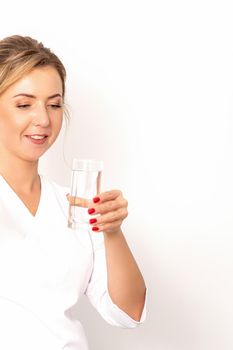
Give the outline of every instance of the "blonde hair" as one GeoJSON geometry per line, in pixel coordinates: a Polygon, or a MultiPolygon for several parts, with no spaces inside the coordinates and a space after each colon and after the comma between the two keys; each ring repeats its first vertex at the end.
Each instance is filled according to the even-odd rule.
{"type": "Polygon", "coordinates": [[[28,36],[13,35],[0,40],[0,95],[10,86],[20,79],[26,74],[36,67],[43,66],[50,66],[54,67],[57,71],[62,81],[63,97],[65,96],[65,86],[66,72],[65,68],[60,60],[49,48],[45,47],[42,43],[35,40],[28,36]]]}

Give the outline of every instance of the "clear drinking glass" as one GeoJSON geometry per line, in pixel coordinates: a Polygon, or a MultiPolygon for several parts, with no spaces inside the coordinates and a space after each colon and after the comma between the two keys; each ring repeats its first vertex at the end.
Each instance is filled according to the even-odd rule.
{"type": "MultiPolygon", "coordinates": [[[[77,197],[83,200],[91,201],[94,197],[100,193],[101,176],[103,168],[103,162],[89,159],[77,159],[73,159],[71,179],[70,194],[73,197],[77,197]]],[[[81,229],[89,229],[89,218],[88,209],[70,203],[69,208],[68,223],[68,227],[74,229],[78,228],[81,229]]]]}

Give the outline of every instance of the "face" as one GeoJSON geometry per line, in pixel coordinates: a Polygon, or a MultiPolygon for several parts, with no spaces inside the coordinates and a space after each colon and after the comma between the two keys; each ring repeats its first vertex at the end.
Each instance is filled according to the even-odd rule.
{"type": "Polygon", "coordinates": [[[29,161],[37,161],[42,154],[54,143],[60,131],[62,125],[63,113],[62,83],[58,72],[51,66],[39,67],[35,69],[11,86],[0,96],[0,157],[4,156],[4,158],[14,157],[29,161]]]}

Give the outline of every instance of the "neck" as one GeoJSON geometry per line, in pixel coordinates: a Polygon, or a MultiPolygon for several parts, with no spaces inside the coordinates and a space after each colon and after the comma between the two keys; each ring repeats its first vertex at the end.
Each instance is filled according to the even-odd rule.
{"type": "Polygon", "coordinates": [[[38,161],[34,162],[25,161],[25,160],[17,158],[18,159],[12,159],[8,156],[6,160],[4,157],[0,156],[0,173],[4,178],[12,187],[13,189],[28,193],[32,192],[38,184],[40,180],[38,174],[38,161]]]}

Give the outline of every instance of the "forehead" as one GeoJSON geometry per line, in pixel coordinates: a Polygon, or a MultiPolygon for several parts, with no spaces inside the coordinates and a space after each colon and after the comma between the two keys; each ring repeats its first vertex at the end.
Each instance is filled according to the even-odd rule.
{"type": "Polygon", "coordinates": [[[18,94],[22,93],[26,93],[34,95],[40,97],[46,97],[58,93],[62,95],[62,82],[60,77],[56,69],[50,66],[46,66],[44,67],[39,67],[35,68],[30,72],[13,84],[5,91],[4,95],[7,97],[11,97],[18,94]]]}

